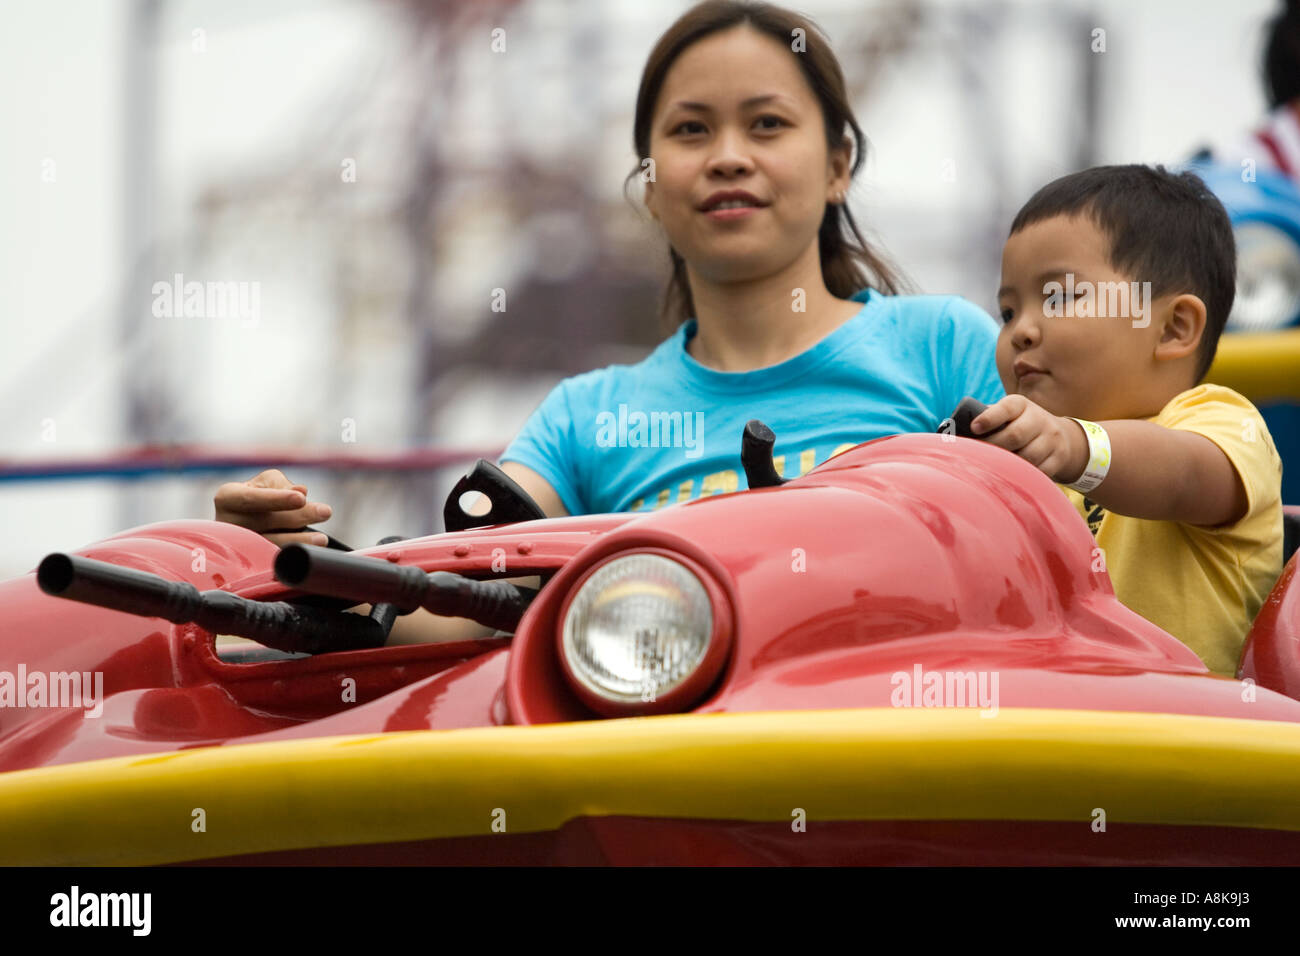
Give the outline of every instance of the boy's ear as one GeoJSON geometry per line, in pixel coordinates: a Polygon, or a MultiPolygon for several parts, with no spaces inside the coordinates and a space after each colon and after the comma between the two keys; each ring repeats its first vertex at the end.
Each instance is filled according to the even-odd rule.
{"type": "Polygon", "coordinates": [[[1206,309],[1202,300],[1193,294],[1183,294],[1175,297],[1163,311],[1163,322],[1154,355],[1157,360],[1168,360],[1182,358],[1197,353],[1204,333],[1206,322],[1206,309]]]}

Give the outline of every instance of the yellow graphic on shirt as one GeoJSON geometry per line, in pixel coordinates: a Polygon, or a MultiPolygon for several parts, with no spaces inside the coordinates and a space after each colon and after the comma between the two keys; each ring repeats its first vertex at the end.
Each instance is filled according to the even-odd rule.
{"type": "Polygon", "coordinates": [[[1101,523],[1106,514],[1104,508],[1089,498],[1083,497],[1081,513],[1088,525],[1090,532],[1096,537],[1100,528],[1101,523]]]}
{"type": "MultiPolygon", "coordinates": [[[[741,478],[736,469],[727,469],[705,475],[700,480],[689,479],[679,483],[673,503],[682,503],[697,497],[706,497],[716,494],[723,494],[741,490],[741,478]]],[[[668,505],[674,488],[670,487],[661,490],[653,495],[640,497],[634,501],[628,510],[633,511],[646,510],[655,511],[668,505]],[[644,508],[648,497],[653,502],[648,509],[644,508]]],[[[806,449],[798,453],[798,477],[808,473],[817,465],[815,447],[806,449]]],[[[786,455],[773,456],[773,465],[778,475],[784,477],[786,455]]],[[[833,450],[826,460],[856,446],[857,442],[849,442],[840,445],[833,450]]]]}

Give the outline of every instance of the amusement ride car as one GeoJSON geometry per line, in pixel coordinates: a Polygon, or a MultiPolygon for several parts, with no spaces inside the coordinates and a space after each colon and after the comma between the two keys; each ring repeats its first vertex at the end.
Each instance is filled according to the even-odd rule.
{"type": "Polygon", "coordinates": [[[783,481],[772,465],[773,433],[751,421],[741,441],[749,488],[647,513],[548,518],[497,468],[481,460],[447,497],[447,532],[363,549],[276,546],[254,531],[217,521],[173,520],[125,531],[0,585],[6,616],[0,674],[22,673],[18,697],[41,680],[46,705],[0,707],[0,864],[333,863],[585,863],[1224,864],[1297,862],[1300,848],[1300,585],[1293,556],[1247,635],[1236,677],[1215,675],[1181,642],[1119,603],[1089,531],[1055,484],[1021,458],[964,435],[972,409],[964,402],[942,433],[885,437],[847,449],[801,477],[783,481]],[[394,617],[418,608],[478,620],[496,634],[450,644],[384,645],[394,617]],[[472,518],[458,504],[467,489],[486,493],[493,510],[472,518]],[[536,592],[504,579],[540,575],[536,592]],[[84,688],[80,702],[55,692],[84,688]]]}

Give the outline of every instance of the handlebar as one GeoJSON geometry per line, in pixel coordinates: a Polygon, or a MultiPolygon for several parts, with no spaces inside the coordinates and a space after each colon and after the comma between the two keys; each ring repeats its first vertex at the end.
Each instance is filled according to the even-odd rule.
{"type": "Polygon", "coordinates": [[[186,582],[168,580],[150,573],[79,556],[56,553],[44,557],[37,570],[38,587],[49,595],[146,617],[159,617],[175,623],[194,623],[214,633],[239,635],[284,652],[311,654],[383,646],[388,633],[381,620],[354,613],[297,606],[289,603],[252,601],[220,590],[201,591],[186,582]]]}
{"type": "Polygon", "coordinates": [[[345,553],[311,545],[291,544],[282,549],[275,559],[274,571],[276,579],[289,586],[311,593],[364,602],[392,604],[402,615],[421,607],[441,616],[464,617],[498,630],[513,631],[538,591],[503,581],[480,581],[447,571],[427,573],[416,567],[397,565],[382,559],[345,553]]]}

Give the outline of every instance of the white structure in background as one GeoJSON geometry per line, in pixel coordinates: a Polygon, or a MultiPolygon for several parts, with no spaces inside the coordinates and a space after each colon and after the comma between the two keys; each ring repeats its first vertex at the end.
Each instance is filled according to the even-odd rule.
{"type": "MultiPolygon", "coordinates": [[[[148,199],[155,276],[260,282],[262,320],[253,328],[232,321],[153,318],[142,304],[150,335],[125,349],[117,337],[130,261],[121,241],[124,183],[139,181],[140,170],[126,168],[123,85],[130,59],[148,53],[125,45],[127,5],[81,0],[52,7],[27,3],[10,10],[0,49],[11,80],[0,92],[8,124],[0,178],[7,186],[0,279],[5,298],[0,355],[0,456],[27,459],[108,452],[123,445],[119,388],[124,376],[155,376],[166,402],[158,419],[165,438],[217,444],[320,446],[340,441],[342,417],[355,421],[358,448],[393,449],[413,442],[411,393],[418,375],[408,316],[413,276],[432,277],[439,312],[430,342],[452,344],[474,335],[486,289],[512,284],[543,252],[545,267],[562,276],[590,253],[581,240],[558,242],[568,228],[561,210],[521,230],[481,188],[503,154],[525,154],[541,165],[567,163],[579,143],[609,212],[609,234],[649,259],[661,244],[623,200],[636,82],[654,39],[689,3],[533,0],[507,15],[508,54],[491,54],[488,35],[457,47],[454,64],[430,61],[430,47],[415,45],[400,6],[359,0],[140,4],[159,13],[152,68],[158,87],[148,199]],[[437,215],[445,227],[419,260],[394,218],[408,190],[410,117],[439,108],[438,71],[452,68],[457,98],[426,116],[456,177],[437,215]]],[[[1078,155],[1081,56],[1093,28],[1106,30],[1107,48],[1097,66],[1097,161],[1178,161],[1199,143],[1245,125],[1263,110],[1256,77],[1260,28],[1275,4],[1175,0],[924,4],[812,0],[799,4],[827,29],[860,96],[858,116],[872,142],[872,161],[850,196],[855,213],[924,292],[961,292],[989,309],[1002,233],[1019,202],[1078,155]]],[[[131,496],[141,520],[209,515],[214,479],[149,481],[130,490],[103,481],[0,485],[0,576],[27,571],[49,550],[74,548],[121,529],[121,496],[131,496]]],[[[555,379],[543,370],[525,380],[501,380],[485,368],[461,370],[426,440],[504,445],[555,379]]],[[[420,532],[389,488],[351,482],[351,516],[337,507],[348,480],[297,476],[341,513],[328,527],[341,537],[420,532]]],[[[446,475],[428,489],[436,499],[451,485],[446,475]]]]}

